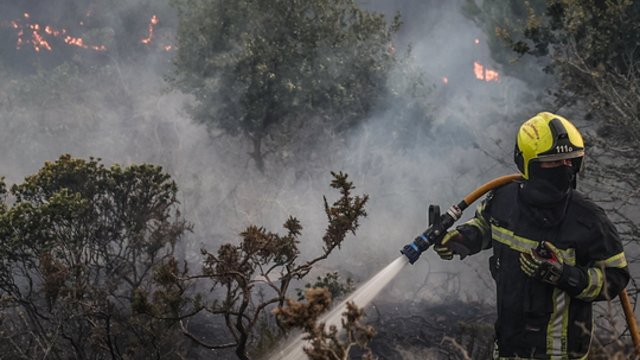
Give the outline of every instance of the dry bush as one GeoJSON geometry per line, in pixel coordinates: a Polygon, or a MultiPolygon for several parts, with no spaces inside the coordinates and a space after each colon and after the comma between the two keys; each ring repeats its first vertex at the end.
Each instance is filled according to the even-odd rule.
{"type": "Polygon", "coordinates": [[[343,333],[334,325],[326,327],[325,323],[318,323],[319,317],[331,306],[331,294],[326,288],[310,288],[305,293],[306,304],[292,300],[287,300],[286,306],[277,308],[274,312],[284,325],[291,328],[301,328],[305,333],[304,340],[309,341],[309,346],[303,348],[310,360],[348,360],[353,349],[357,347],[365,351],[361,359],[371,360],[375,357],[367,345],[376,333],[372,326],[363,324],[362,319],[364,315],[364,311],[351,302],[348,302],[341,321],[343,333]]]}

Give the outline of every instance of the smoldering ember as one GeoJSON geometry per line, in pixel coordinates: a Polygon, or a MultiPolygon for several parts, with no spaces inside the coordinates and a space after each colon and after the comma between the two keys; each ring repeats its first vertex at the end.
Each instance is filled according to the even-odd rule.
{"type": "Polygon", "coordinates": [[[639,89],[640,2],[365,0],[166,0],[44,1],[0,1],[0,248],[0,359],[250,359],[273,360],[322,359],[623,359],[640,357],[640,333],[636,318],[640,212],[638,187],[639,89]]]}

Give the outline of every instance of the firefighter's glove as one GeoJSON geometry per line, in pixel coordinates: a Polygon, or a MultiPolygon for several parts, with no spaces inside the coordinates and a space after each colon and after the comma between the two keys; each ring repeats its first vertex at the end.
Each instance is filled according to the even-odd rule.
{"type": "Polygon", "coordinates": [[[522,271],[526,274],[531,277],[553,285],[557,285],[562,275],[564,267],[563,260],[558,249],[551,243],[543,241],[537,249],[531,249],[529,253],[521,253],[519,258],[522,271]]]}
{"type": "Polygon", "coordinates": [[[454,255],[459,255],[461,260],[462,259],[471,254],[470,250],[465,244],[465,239],[463,235],[457,230],[448,231],[438,244],[434,245],[434,249],[442,260],[451,260],[454,255]]]}
{"type": "Polygon", "coordinates": [[[448,245],[451,241],[458,242],[462,240],[462,236],[458,230],[451,230],[445,234],[440,243],[434,245],[434,251],[439,255],[441,259],[446,260],[452,260],[455,253],[453,249],[448,245]]]}

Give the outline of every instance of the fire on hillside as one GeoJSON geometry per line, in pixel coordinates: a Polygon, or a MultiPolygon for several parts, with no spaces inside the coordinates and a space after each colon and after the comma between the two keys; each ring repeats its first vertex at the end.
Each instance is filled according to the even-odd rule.
{"type": "MultiPolygon", "coordinates": [[[[16,49],[21,50],[24,46],[28,46],[36,52],[47,51],[54,51],[54,45],[63,44],[99,52],[107,51],[107,47],[102,44],[89,44],[83,37],[71,35],[69,31],[65,28],[57,28],[48,24],[42,24],[33,20],[30,13],[24,12],[21,19],[15,19],[10,21],[10,25],[16,32],[16,49]]],[[[147,29],[147,35],[140,39],[140,43],[148,46],[154,43],[154,30],[159,21],[156,15],[151,16],[147,29]]],[[[171,44],[157,44],[163,51],[171,51],[176,48],[171,44]]],[[[84,22],[80,22],[80,26],[84,26],[84,22]]],[[[91,15],[88,12],[87,16],[91,15]]]]}
{"type": "MultiPolygon", "coordinates": [[[[500,74],[495,70],[491,69],[484,65],[478,60],[473,62],[472,69],[475,79],[480,81],[491,82],[500,82],[500,74]]],[[[449,84],[449,76],[442,76],[440,81],[445,85],[449,84]]],[[[479,45],[481,40],[476,38],[474,42],[475,45],[479,45]]]]}

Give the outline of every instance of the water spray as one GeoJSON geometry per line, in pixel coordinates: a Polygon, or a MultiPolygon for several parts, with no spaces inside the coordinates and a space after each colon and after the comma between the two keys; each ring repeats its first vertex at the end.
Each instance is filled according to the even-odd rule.
{"type": "MultiPolygon", "coordinates": [[[[391,280],[393,280],[409,262],[407,258],[401,255],[375,275],[329,312],[318,319],[318,323],[324,323],[327,328],[334,326],[338,329],[340,329],[342,315],[346,310],[346,306],[347,302],[352,302],[361,308],[367,306],[391,280]]],[[[278,350],[269,357],[270,360],[298,360],[307,358],[303,348],[306,344],[303,334],[297,336],[286,346],[278,350]]]]}
{"type": "MultiPolygon", "coordinates": [[[[459,219],[465,209],[488,191],[521,178],[519,174],[500,177],[486,183],[467,195],[460,203],[451,207],[445,214],[441,216],[438,207],[431,205],[429,209],[429,220],[430,226],[419,236],[413,241],[418,249],[422,249],[420,253],[439,241],[449,227],[459,219]]],[[[406,253],[408,251],[406,247],[400,252],[404,253],[361,286],[332,310],[317,321],[325,324],[326,327],[333,326],[340,328],[342,315],[346,310],[346,302],[351,302],[361,308],[366,307],[379,293],[385,287],[395,278],[408,263],[414,263],[406,253]]],[[[300,360],[306,357],[303,348],[306,343],[303,335],[299,335],[286,346],[270,356],[270,360],[300,360]]]]}

